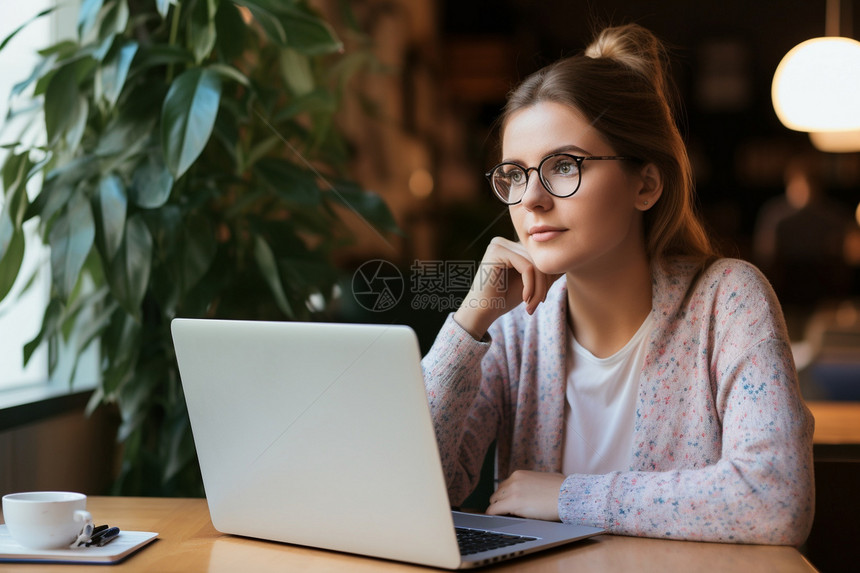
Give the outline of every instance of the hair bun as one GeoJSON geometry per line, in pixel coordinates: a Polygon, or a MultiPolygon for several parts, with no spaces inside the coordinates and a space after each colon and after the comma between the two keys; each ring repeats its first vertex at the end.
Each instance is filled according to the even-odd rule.
{"type": "Polygon", "coordinates": [[[616,62],[650,81],[661,94],[668,95],[666,75],[667,59],[666,50],[663,44],[654,34],[645,28],[636,24],[605,28],[584,51],[584,56],[595,59],[606,58],[616,62]]]}

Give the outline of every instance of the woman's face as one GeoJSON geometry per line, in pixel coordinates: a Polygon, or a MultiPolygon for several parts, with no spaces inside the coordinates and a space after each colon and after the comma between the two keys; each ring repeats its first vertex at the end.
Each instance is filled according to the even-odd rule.
{"type": "MultiPolygon", "coordinates": [[[[521,203],[510,206],[510,214],[520,242],[525,246],[540,271],[549,274],[588,272],[617,268],[628,257],[645,256],[642,222],[644,180],[639,171],[618,160],[595,160],[582,162],[580,187],[574,195],[564,198],[555,197],[545,189],[535,170],[529,171],[527,187],[521,203]]],[[[503,162],[517,163],[525,167],[537,167],[543,158],[554,153],[563,152],[581,156],[609,156],[617,153],[575,108],[554,102],[541,102],[517,111],[508,118],[503,134],[503,162]]]]}

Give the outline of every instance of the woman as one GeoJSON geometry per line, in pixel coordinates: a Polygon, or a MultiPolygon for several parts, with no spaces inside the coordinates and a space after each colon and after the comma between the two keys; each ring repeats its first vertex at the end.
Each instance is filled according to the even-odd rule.
{"type": "Polygon", "coordinates": [[[564,59],[536,73],[511,93],[502,120],[502,162],[487,174],[497,196],[507,204],[519,241],[494,238],[487,248],[480,272],[462,306],[448,318],[422,365],[452,504],[459,504],[475,487],[487,448],[496,440],[496,471],[500,481],[487,512],[598,526],[619,534],[743,543],[802,544],[809,532],[813,514],[812,418],[802,401],[780,307],[770,287],[755,267],[738,260],[718,259],[692,209],[692,169],[671,113],[662,45],[647,29],[631,25],[604,30],[583,55],[564,59]]]}

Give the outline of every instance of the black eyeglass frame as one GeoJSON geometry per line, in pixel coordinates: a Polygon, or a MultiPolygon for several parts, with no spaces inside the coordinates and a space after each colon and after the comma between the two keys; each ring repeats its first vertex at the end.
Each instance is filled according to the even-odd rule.
{"type": "Polygon", "coordinates": [[[585,160],[618,160],[635,161],[635,158],[627,156],[580,156],[562,152],[550,154],[542,159],[537,167],[526,167],[514,162],[505,162],[498,164],[485,174],[496,197],[509,206],[519,204],[522,200],[525,194],[519,200],[512,202],[505,200],[498,191],[493,181],[493,175],[499,168],[507,165],[516,167],[522,170],[526,176],[525,190],[528,186],[529,172],[533,170],[537,172],[540,181],[546,191],[555,197],[560,198],[565,198],[573,196],[581,186],[582,180],[582,165],[585,160]],[[576,163],[579,174],[576,188],[570,193],[565,195],[561,195],[554,192],[548,184],[543,175],[541,169],[545,162],[550,159],[562,156],[572,159],[576,163]]]}

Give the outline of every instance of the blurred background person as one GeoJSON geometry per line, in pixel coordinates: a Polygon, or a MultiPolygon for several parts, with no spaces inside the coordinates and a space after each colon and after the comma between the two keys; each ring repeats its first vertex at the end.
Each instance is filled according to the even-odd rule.
{"type": "Polygon", "coordinates": [[[851,269],[845,258],[845,242],[852,225],[851,213],[827,196],[822,183],[819,164],[814,157],[803,156],[792,159],[785,168],[785,193],[769,201],[761,208],[756,222],[753,245],[756,262],[771,281],[784,310],[791,338],[795,340],[802,338],[806,322],[819,304],[849,296],[851,285],[851,269]]]}

